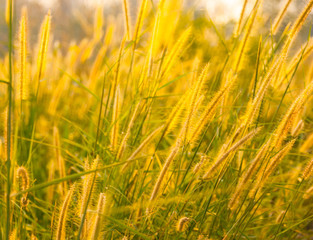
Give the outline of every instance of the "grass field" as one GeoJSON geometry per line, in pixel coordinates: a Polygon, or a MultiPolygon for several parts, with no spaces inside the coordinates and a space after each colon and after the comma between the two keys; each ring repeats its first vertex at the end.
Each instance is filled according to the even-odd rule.
{"type": "Polygon", "coordinates": [[[312,108],[313,76],[312,53],[313,45],[308,28],[303,28],[313,7],[313,0],[306,0],[302,9],[298,9],[296,18],[285,24],[286,13],[292,0],[285,0],[283,7],[269,24],[264,20],[262,6],[266,0],[244,1],[241,16],[229,32],[208,16],[195,17],[194,9],[184,9],[180,0],[140,1],[136,20],[131,18],[128,0],[122,0],[124,14],[120,21],[107,21],[100,7],[95,10],[91,36],[72,43],[65,51],[53,37],[53,14],[49,12],[43,19],[37,45],[30,42],[28,25],[32,18],[24,7],[18,20],[14,14],[13,0],[8,0],[6,14],[8,30],[8,51],[0,61],[0,95],[1,99],[0,144],[0,239],[179,239],[312,239],[313,233],[313,113],[312,108]],[[247,8],[247,2],[253,2],[252,10],[247,8]],[[299,38],[306,41],[299,45],[299,38]]]}

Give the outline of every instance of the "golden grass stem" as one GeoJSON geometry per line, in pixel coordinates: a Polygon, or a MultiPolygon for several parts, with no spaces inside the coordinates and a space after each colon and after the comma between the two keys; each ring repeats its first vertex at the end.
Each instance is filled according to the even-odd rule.
{"type": "Polygon", "coordinates": [[[123,39],[120,46],[119,54],[117,63],[115,73],[114,79],[112,83],[112,94],[113,92],[112,97],[113,95],[112,99],[114,99],[114,97],[116,94],[117,85],[119,84],[120,76],[120,69],[121,61],[123,53],[125,42],[126,39],[124,37],[123,39]]]}
{"type": "Polygon", "coordinates": [[[267,168],[263,177],[263,181],[274,171],[282,159],[290,150],[294,144],[296,140],[295,138],[294,140],[293,140],[286,144],[284,148],[276,155],[271,159],[270,163],[267,168]]]}
{"type": "Polygon", "coordinates": [[[302,12],[297,19],[291,30],[289,35],[291,39],[294,39],[295,35],[297,34],[304,23],[304,22],[308,16],[311,11],[313,7],[313,0],[310,0],[302,12]]]}
{"type": "Polygon", "coordinates": [[[290,47],[297,34],[308,15],[313,7],[313,0],[310,0],[306,7],[300,15],[290,31],[282,49],[281,53],[277,57],[276,61],[273,61],[269,69],[266,74],[257,94],[255,98],[248,105],[247,111],[243,119],[246,125],[250,125],[254,120],[260,108],[261,103],[267,89],[272,79],[280,70],[285,61],[287,55],[290,47]]]}
{"type": "Polygon", "coordinates": [[[246,8],[248,1],[249,0],[244,0],[243,6],[241,12],[239,20],[236,27],[235,33],[235,37],[237,37],[238,36],[240,32],[243,19],[246,8]]]}
{"type": "Polygon", "coordinates": [[[286,5],[285,3],[284,8],[282,8],[279,14],[276,18],[273,24],[272,29],[273,34],[276,34],[282,21],[282,20],[286,13],[289,6],[292,1],[293,0],[287,0],[286,5]]]}
{"type": "Polygon", "coordinates": [[[132,39],[131,38],[131,20],[129,10],[129,4],[128,0],[123,0],[123,6],[125,22],[126,35],[128,40],[132,39]]]}
{"type": "MultiPolygon", "coordinates": [[[[259,1],[256,1],[256,3],[252,11],[252,13],[250,17],[249,18],[246,29],[245,34],[243,38],[240,43],[240,46],[238,52],[237,57],[235,61],[234,67],[234,71],[236,74],[239,69],[242,58],[242,57],[246,47],[254,22],[260,5],[259,1]]],[[[246,1],[245,2],[246,4],[246,1]]]]}
{"type": "Polygon", "coordinates": [[[178,139],[171,151],[167,158],[159,175],[155,184],[151,195],[149,200],[150,202],[154,200],[157,196],[161,187],[162,182],[172,162],[178,153],[178,152],[180,148],[180,139],[178,139]]]}
{"type": "Polygon", "coordinates": [[[76,184],[74,183],[68,192],[63,202],[59,217],[57,229],[56,234],[56,240],[65,240],[66,238],[66,224],[68,211],[69,207],[75,188],[76,184]]]}
{"type": "Polygon", "coordinates": [[[291,149],[294,144],[296,140],[297,139],[294,139],[286,144],[275,156],[271,158],[269,163],[265,169],[263,168],[264,172],[260,173],[254,186],[250,191],[249,194],[250,197],[254,196],[257,190],[262,188],[264,184],[272,173],[274,172],[278,165],[281,161],[291,149]]]}
{"type": "Polygon", "coordinates": [[[306,190],[303,196],[304,199],[308,199],[312,196],[313,190],[313,186],[312,186],[306,190]]]}
{"type": "Polygon", "coordinates": [[[26,28],[27,30],[27,23],[26,14],[24,13],[21,18],[19,32],[19,85],[18,83],[19,89],[19,96],[21,100],[25,100],[27,99],[28,87],[28,81],[26,60],[27,52],[27,42],[26,37],[27,33],[26,28]]]}
{"type": "MultiPolygon", "coordinates": [[[[87,175],[83,180],[82,194],[81,195],[79,212],[79,216],[82,218],[88,201],[88,197],[93,191],[93,181],[96,181],[95,177],[97,176],[95,171],[95,173],[87,175]]],[[[88,159],[86,159],[85,165],[86,170],[95,170],[97,167],[99,163],[99,157],[97,156],[94,160],[91,167],[89,167],[88,159]]]]}
{"type": "Polygon", "coordinates": [[[118,87],[117,88],[115,95],[113,107],[112,122],[113,126],[111,130],[111,148],[114,153],[117,149],[118,138],[119,130],[119,123],[120,105],[120,91],[118,87]]]}
{"type": "Polygon", "coordinates": [[[51,15],[50,11],[49,11],[44,20],[41,26],[40,40],[37,62],[37,79],[38,83],[37,90],[37,94],[38,96],[39,82],[43,76],[45,69],[46,63],[46,59],[48,47],[50,32],[51,19],[51,15]]]}
{"type": "Polygon", "coordinates": [[[143,24],[145,12],[146,12],[147,4],[148,1],[146,0],[142,0],[141,3],[139,10],[139,11],[135,27],[135,30],[133,36],[133,40],[134,42],[133,47],[133,51],[134,51],[138,42],[141,29],[143,24]]]}
{"type": "Polygon", "coordinates": [[[116,158],[118,161],[121,158],[124,152],[125,148],[125,146],[130,136],[132,128],[134,124],[137,115],[138,109],[139,111],[140,102],[138,102],[133,113],[130,121],[128,125],[128,127],[125,135],[123,139],[122,140],[117,153],[116,158]]]}
{"type": "Polygon", "coordinates": [[[17,228],[14,228],[10,234],[9,239],[10,240],[17,240],[17,228]]]}
{"type": "Polygon", "coordinates": [[[93,43],[99,42],[101,39],[103,35],[103,27],[104,23],[103,12],[103,8],[102,6],[98,6],[96,9],[96,11],[94,21],[94,29],[93,43]]]}
{"type": "Polygon", "coordinates": [[[269,147],[269,141],[267,141],[267,142],[258,152],[256,156],[253,160],[248,169],[238,184],[235,191],[232,196],[228,205],[228,207],[232,210],[236,209],[238,202],[242,192],[246,189],[248,189],[249,184],[249,180],[254,176],[257,170],[269,147]]]}
{"type": "Polygon", "coordinates": [[[188,39],[191,34],[191,26],[184,31],[175,44],[172,49],[168,56],[167,56],[163,65],[164,67],[161,73],[161,78],[165,78],[170,70],[174,64],[177,58],[181,53],[188,39]]]}
{"type": "Polygon", "coordinates": [[[313,169],[313,159],[311,159],[307,164],[304,170],[302,175],[302,179],[308,179],[311,175],[312,177],[313,169]]]}
{"type": "Polygon", "coordinates": [[[313,40],[312,40],[299,50],[299,51],[291,61],[290,65],[289,65],[286,73],[286,77],[290,77],[291,75],[297,67],[299,63],[300,59],[302,62],[310,56],[313,50],[313,40]]]}
{"type": "Polygon", "coordinates": [[[204,128],[212,119],[215,113],[215,111],[219,103],[222,99],[226,92],[228,92],[232,86],[237,76],[233,76],[233,77],[226,86],[223,87],[220,91],[216,93],[208,104],[204,111],[200,117],[197,124],[194,127],[191,132],[189,142],[190,142],[192,146],[198,139],[204,128]]]}
{"type": "Polygon", "coordinates": [[[274,136],[272,142],[272,146],[276,148],[276,149],[280,147],[283,141],[286,137],[295,120],[297,115],[302,108],[308,98],[313,91],[313,80],[302,92],[290,107],[279,124],[276,130],[275,131],[274,136]]]}
{"type": "Polygon", "coordinates": [[[194,116],[195,111],[196,107],[196,103],[199,98],[200,95],[203,90],[203,86],[205,83],[206,78],[208,73],[210,64],[209,63],[203,68],[202,72],[195,83],[191,93],[187,110],[186,129],[186,137],[188,134],[189,126],[192,116],[194,116]]]}
{"type": "Polygon", "coordinates": [[[126,162],[122,168],[122,171],[124,171],[127,167],[129,164],[131,160],[135,159],[138,154],[149,144],[160,131],[160,130],[164,128],[163,124],[162,126],[161,126],[153,131],[151,134],[146,137],[143,141],[131,155],[126,161],[126,162]]]}
{"type": "Polygon", "coordinates": [[[300,120],[294,128],[292,129],[291,134],[293,137],[297,137],[301,132],[303,130],[304,124],[303,120],[301,118],[300,120]]]}
{"type": "Polygon", "coordinates": [[[230,154],[231,153],[237,150],[241,145],[245,143],[252,138],[257,134],[258,134],[261,129],[262,128],[257,128],[249,133],[245,136],[232,145],[227,151],[220,156],[218,156],[218,157],[213,165],[203,176],[204,179],[208,178],[220,165],[230,154]]]}
{"type": "Polygon", "coordinates": [[[172,110],[167,119],[165,125],[165,134],[166,134],[172,131],[176,126],[177,125],[182,112],[184,109],[187,101],[189,101],[191,93],[190,89],[189,91],[188,89],[183,95],[175,106],[172,110]]]}
{"type": "Polygon", "coordinates": [[[243,117],[242,118],[243,125],[250,126],[254,121],[258,113],[264,96],[272,79],[278,71],[281,66],[282,62],[284,58],[281,56],[274,62],[273,62],[264,79],[260,86],[258,91],[253,100],[252,98],[248,104],[247,109],[243,117]]]}
{"type": "Polygon", "coordinates": [[[94,223],[93,223],[90,236],[88,238],[89,240],[93,240],[98,239],[101,231],[101,224],[105,208],[106,204],[106,197],[104,193],[100,193],[99,199],[98,202],[97,210],[97,214],[95,218],[94,223]]]}
{"type": "Polygon", "coordinates": [[[301,152],[307,152],[313,145],[313,133],[311,133],[307,138],[302,145],[299,150],[301,152]]]}
{"type": "MultiPolygon", "coordinates": [[[[58,128],[55,125],[53,128],[53,143],[55,147],[55,155],[56,161],[58,165],[59,174],[61,178],[64,178],[66,175],[65,165],[64,160],[61,153],[60,148],[61,150],[60,136],[58,128]]],[[[65,193],[67,186],[66,182],[62,182],[61,187],[61,192],[64,197],[65,193]]]]}
{"type": "Polygon", "coordinates": [[[14,5],[13,0],[12,1],[12,11],[11,11],[10,6],[10,0],[6,0],[6,5],[5,16],[5,20],[8,26],[10,23],[10,15],[11,13],[9,13],[12,12],[12,17],[13,19],[13,11],[14,13],[13,8],[14,5]]]}

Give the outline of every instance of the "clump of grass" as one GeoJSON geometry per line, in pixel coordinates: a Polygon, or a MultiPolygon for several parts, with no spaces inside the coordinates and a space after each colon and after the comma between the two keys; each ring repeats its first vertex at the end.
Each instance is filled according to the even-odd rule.
{"type": "Polygon", "coordinates": [[[275,156],[270,159],[270,161],[267,166],[265,166],[262,168],[263,172],[261,171],[259,175],[257,176],[257,180],[255,184],[253,189],[250,192],[250,196],[253,196],[257,190],[262,188],[264,184],[272,173],[275,171],[278,165],[282,160],[285,156],[290,150],[294,144],[296,140],[292,140],[283,147],[275,156]]]}
{"type": "Polygon", "coordinates": [[[8,54],[0,59],[0,111],[4,114],[0,126],[0,184],[7,189],[1,192],[0,212],[6,212],[6,217],[0,220],[0,239],[182,239],[224,239],[259,238],[303,239],[310,235],[310,222],[313,217],[309,202],[312,196],[311,178],[313,165],[311,158],[313,136],[312,113],[310,104],[313,87],[310,57],[313,49],[312,40],[303,37],[301,28],[305,34],[309,32],[305,23],[313,7],[313,0],[308,0],[306,5],[288,25],[282,26],[292,1],[286,0],[283,7],[271,16],[274,21],[272,25],[265,22],[263,6],[267,1],[254,0],[251,12],[247,14],[249,1],[244,1],[240,17],[235,25],[217,23],[203,12],[184,8],[182,1],[139,1],[136,23],[132,24],[132,1],[123,0],[120,5],[124,17],[106,16],[102,7],[96,7],[92,23],[90,17],[79,19],[87,33],[85,38],[71,42],[66,50],[51,30],[53,18],[51,11],[44,17],[37,46],[30,42],[34,17],[23,10],[20,21],[13,19],[13,1],[8,0],[6,11],[8,30],[8,54]],[[17,45],[13,45],[13,32],[17,32],[17,45]]]}

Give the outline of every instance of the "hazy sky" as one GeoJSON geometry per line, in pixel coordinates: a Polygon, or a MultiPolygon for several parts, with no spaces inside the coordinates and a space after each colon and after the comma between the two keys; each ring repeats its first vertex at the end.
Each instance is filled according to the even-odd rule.
{"type": "MultiPolygon", "coordinates": [[[[88,5],[102,5],[109,2],[114,2],[112,3],[116,2],[121,1],[123,0],[79,0],[82,2],[86,3],[88,5]]],[[[31,0],[34,1],[40,2],[44,5],[49,8],[50,7],[57,1],[55,0],[31,0]]]]}
{"type": "Polygon", "coordinates": [[[220,22],[225,22],[234,19],[239,19],[243,4],[243,0],[203,0],[205,3],[208,12],[210,16],[214,18],[215,21],[220,22]]]}
{"type": "MultiPolygon", "coordinates": [[[[213,18],[218,22],[226,22],[230,20],[237,19],[239,18],[241,10],[243,3],[244,0],[199,0],[200,5],[204,6],[207,10],[209,15],[213,18]]],[[[117,2],[122,2],[122,0],[79,0],[89,5],[99,5],[117,2]]],[[[32,0],[34,1],[38,1],[40,2],[48,8],[52,6],[56,0],[32,0]]],[[[196,2],[198,1],[192,0],[183,0],[186,1],[191,1],[196,2]]]]}

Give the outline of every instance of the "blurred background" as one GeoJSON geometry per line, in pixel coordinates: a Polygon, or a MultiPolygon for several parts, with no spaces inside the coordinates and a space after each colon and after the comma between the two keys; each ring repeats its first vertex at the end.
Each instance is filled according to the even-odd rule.
{"type": "MultiPolygon", "coordinates": [[[[50,8],[52,15],[52,26],[53,40],[64,50],[68,48],[73,40],[78,42],[93,35],[93,23],[95,16],[95,9],[101,6],[104,17],[104,26],[109,26],[109,22],[120,22],[120,28],[114,30],[114,37],[119,40],[124,31],[123,22],[122,0],[15,0],[15,4],[14,15],[15,13],[14,33],[16,36],[19,17],[23,6],[27,6],[28,12],[29,36],[28,36],[30,48],[37,41],[41,23],[46,13],[50,8]]],[[[183,9],[189,17],[193,18],[198,21],[199,26],[210,17],[212,20],[226,36],[231,34],[234,25],[239,17],[244,0],[178,0],[183,2],[183,9]]],[[[269,27],[273,20],[272,18],[284,5],[287,0],[263,0],[262,24],[269,27]]],[[[5,16],[6,0],[0,0],[0,56],[4,56],[4,54],[7,50],[7,27],[5,21],[5,16]]],[[[288,9],[288,13],[284,19],[283,26],[294,19],[297,12],[306,4],[306,0],[294,0],[288,9]]],[[[129,0],[131,19],[133,26],[135,23],[139,0],[129,0]]],[[[248,14],[255,1],[249,0],[246,14],[248,14]]],[[[151,0],[152,5],[156,5],[159,0],[151,0]]],[[[304,28],[310,28],[309,25],[304,28]]],[[[307,36],[302,37],[307,38],[307,36]]]]}

